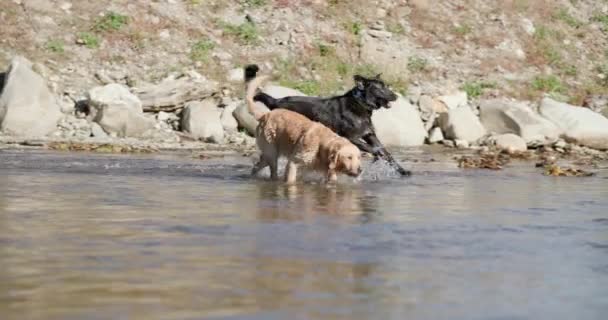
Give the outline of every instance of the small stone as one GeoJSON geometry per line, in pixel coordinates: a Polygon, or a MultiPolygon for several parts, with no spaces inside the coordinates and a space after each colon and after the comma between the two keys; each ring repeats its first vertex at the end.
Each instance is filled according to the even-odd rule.
{"type": "Polygon", "coordinates": [[[164,29],[159,32],[159,37],[162,39],[169,39],[171,36],[170,31],[168,29],[164,29]]]}
{"type": "Polygon", "coordinates": [[[171,118],[169,113],[161,111],[157,114],[156,119],[159,121],[165,122],[167,121],[171,118]]]}
{"type": "Polygon", "coordinates": [[[107,138],[108,136],[108,135],[99,124],[95,123],[92,123],[91,126],[91,134],[93,137],[102,138],[107,138]]]}
{"type": "Polygon", "coordinates": [[[242,83],[244,80],[244,70],[241,68],[237,68],[230,70],[228,73],[227,79],[229,82],[236,83],[242,83]]]}
{"type": "Polygon", "coordinates": [[[438,143],[444,140],[444,137],[442,132],[440,128],[438,127],[432,129],[429,135],[428,140],[429,143],[432,144],[438,143]]]}
{"type": "Polygon", "coordinates": [[[68,2],[63,2],[60,6],[61,9],[65,11],[69,11],[72,7],[72,4],[68,2]]]}
{"type": "Polygon", "coordinates": [[[444,146],[452,148],[456,147],[456,145],[454,141],[452,140],[443,140],[442,143],[444,146]]]}
{"type": "Polygon", "coordinates": [[[468,146],[470,146],[468,141],[464,140],[456,139],[458,140],[454,140],[454,141],[456,148],[461,149],[465,149],[470,147],[468,146]]]}
{"type": "Polygon", "coordinates": [[[509,133],[501,135],[495,137],[495,144],[498,149],[506,151],[511,154],[513,153],[524,152],[527,150],[527,145],[525,140],[519,136],[509,133]]]}
{"type": "Polygon", "coordinates": [[[554,143],[553,146],[555,148],[565,148],[567,145],[566,141],[562,140],[564,139],[560,139],[554,143]]]}

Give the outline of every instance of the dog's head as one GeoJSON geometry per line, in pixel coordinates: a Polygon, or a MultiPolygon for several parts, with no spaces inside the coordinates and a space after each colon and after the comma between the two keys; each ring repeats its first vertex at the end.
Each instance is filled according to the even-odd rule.
{"type": "Polygon", "coordinates": [[[372,110],[376,110],[382,108],[390,108],[389,103],[397,99],[397,95],[392,91],[388,87],[381,79],[379,74],[373,78],[368,78],[358,75],[354,75],[355,87],[355,97],[358,99],[372,110]]]}
{"type": "Polygon", "coordinates": [[[330,162],[330,169],[336,170],[338,172],[344,173],[350,176],[357,177],[362,173],[361,160],[361,152],[357,147],[347,140],[341,137],[338,141],[331,146],[329,164],[330,162]]]}

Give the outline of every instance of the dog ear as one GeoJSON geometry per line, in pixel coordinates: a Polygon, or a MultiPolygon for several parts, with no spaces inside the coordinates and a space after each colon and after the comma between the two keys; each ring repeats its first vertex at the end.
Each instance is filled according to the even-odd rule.
{"type": "Polygon", "coordinates": [[[331,150],[329,154],[329,160],[328,158],[329,164],[329,169],[331,170],[335,170],[337,169],[339,154],[339,149],[340,149],[336,144],[331,150]]]}
{"type": "Polygon", "coordinates": [[[365,88],[365,83],[367,80],[367,79],[360,75],[355,75],[353,78],[355,82],[357,89],[362,90],[365,88]]]}

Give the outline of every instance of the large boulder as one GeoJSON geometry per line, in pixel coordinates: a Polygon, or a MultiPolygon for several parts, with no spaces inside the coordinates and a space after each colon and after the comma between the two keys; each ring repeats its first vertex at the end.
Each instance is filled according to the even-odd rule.
{"type": "Polygon", "coordinates": [[[432,129],[429,134],[428,141],[431,145],[432,144],[438,143],[444,140],[443,132],[442,132],[441,128],[437,127],[436,127],[432,129]]]}
{"type": "Polygon", "coordinates": [[[495,144],[498,149],[507,151],[509,153],[523,152],[527,150],[527,145],[525,140],[519,136],[511,133],[507,133],[494,137],[495,144]]]}
{"type": "Polygon", "coordinates": [[[132,94],[127,87],[120,84],[107,84],[109,85],[92,88],[87,94],[88,105],[96,110],[96,114],[93,120],[99,124],[108,134],[121,137],[142,137],[146,131],[154,128],[155,121],[144,116],[142,108],[142,104],[138,97],[132,94]]]}
{"type": "Polygon", "coordinates": [[[375,128],[378,139],[385,145],[405,147],[423,145],[427,136],[427,132],[421,119],[417,108],[410,104],[408,100],[400,96],[395,102],[391,103],[391,108],[387,109],[382,109],[374,111],[372,118],[372,122],[375,128]]]}
{"type": "Polygon", "coordinates": [[[513,133],[518,135],[523,138],[526,143],[539,142],[543,143],[556,141],[560,134],[560,129],[555,125],[532,110],[529,106],[522,102],[518,102],[504,99],[483,100],[480,104],[480,119],[485,128],[489,131],[499,134],[513,133]]]}
{"type": "MultiPolygon", "coordinates": [[[[249,111],[246,104],[244,103],[235,108],[232,114],[237,121],[239,126],[247,131],[251,135],[255,135],[258,122],[249,111]]],[[[306,96],[305,94],[297,90],[285,87],[274,85],[267,85],[261,89],[261,91],[275,98],[281,98],[289,96],[306,96]]],[[[266,112],[270,111],[265,105],[259,102],[256,102],[256,109],[261,111],[266,112]]]]}
{"type": "Polygon", "coordinates": [[[195,101],[187,103],[182,114],[182,120],[181,124],[182,130],[189,133],[196,138],[207,142],[220,143],[224,140],[224,130],[220,120],[221,112],[214,99],[207,99],[201,102],[195,101]]]}
{"type": "Polygon", "coordinates": [[[486,130],[470,108],[466,106],[450,110],[446,113],[442,113],[439,118],[439,124],[446,138],[454,140],[464,140],[471,143],[475,142],[486,134],[486,130]]]}
{"type": "Polygon", "coordinates": [[[466,92],[462,91],[458,91],[448,95],[438,96],[437,100],[444,104],[447,109],[450,110],[458,108],[467,106],[468,104],[468,96],[466,92]]]}
{"type": "Polygon", "coordinates": [[[608,118],[605,117],[587,108],[577,107],[564,103],[553,100],[548,97],[542,100],[539,110],[541,114],[559,127],[562,131],[562,135],[567,141],[597,149],[604,150],[608,149],[608,118]]]}
{"type": "Polygon", "coordinates": [[[3,86],[0,86],[0,130],[11,135],[29,137],[40,137],[45,136],[53,132],[57,129],[57,124],[61,117],[60,108],[54,96],[48,88],[43,78],[38,74],[32,70],[32,63],[25,58],[18,56],[13,59],[9,68],[3,79],[3,86]]]}
{"type": "Polygon", "coordinates": [[[232,132],[236,132],[238,129],[238,123],[236,119],[233,114],[237,107],[244,103],[241,101],[232,101],[226,105],[223,109],[221,113],[220,120],[223,127],[225,131],[232,132]]]}

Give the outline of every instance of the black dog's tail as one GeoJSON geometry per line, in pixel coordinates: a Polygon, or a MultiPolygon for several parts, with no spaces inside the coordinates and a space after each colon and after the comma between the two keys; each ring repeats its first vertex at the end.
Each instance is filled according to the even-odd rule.
{"type": "MultiPolygon", "coordinates": [[[[277,99],[276,99],[271,96],[263,92],[259,92],[254,96],[253,100],[261,102],[267,106],[271,110],[272,110],[278,107],[277,99]]],[[[259,67],[254,64],[245,66],[244,73],[245,84],[247,84],[257,77],[257,72],[259,71],[259,67]]]]}

